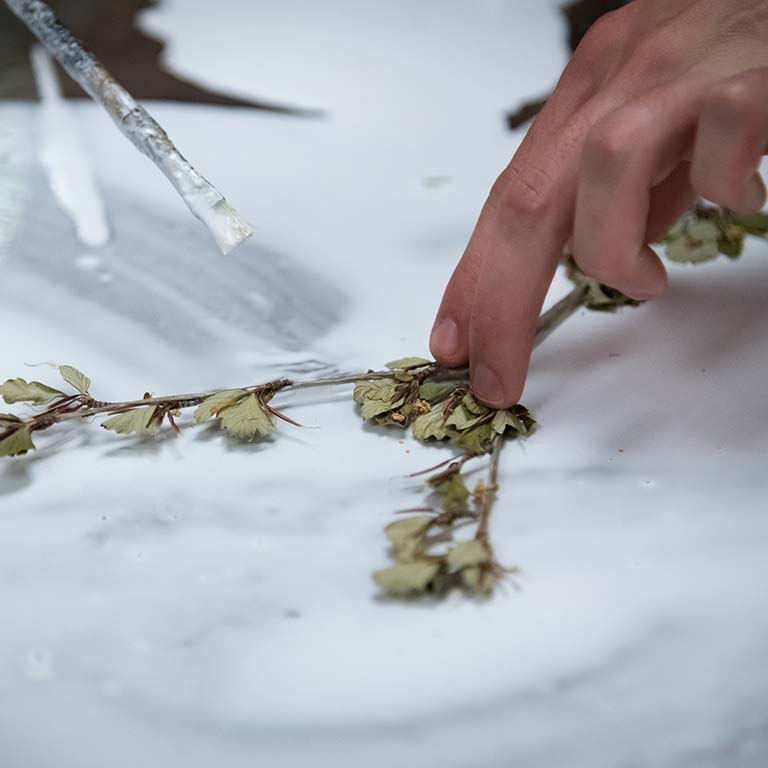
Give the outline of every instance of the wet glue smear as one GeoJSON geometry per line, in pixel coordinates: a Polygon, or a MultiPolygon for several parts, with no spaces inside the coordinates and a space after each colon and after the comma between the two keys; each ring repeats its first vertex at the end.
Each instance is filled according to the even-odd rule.
{"type": "Polygon", "coordinates": [[[219,191],[211,184],[182,156],[163,129],[151,116],[110,74],[92,55],[83,49],[79,43],[42,0],[6,0],[7,4],[38,38],[51,55],[55,57],[68,73],[92,98],[103,106],[126,137],[164,173],[192,212],[208,229],[216,241],[222,253],[227,254],[253,233],[251,227],[227,202],[219,191]]]}

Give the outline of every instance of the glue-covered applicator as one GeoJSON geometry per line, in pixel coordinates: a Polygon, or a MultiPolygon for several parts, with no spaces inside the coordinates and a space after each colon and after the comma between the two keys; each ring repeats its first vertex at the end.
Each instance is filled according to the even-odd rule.
{"type": "Polygon", "coordinates": [[[251,227],[225,199],[179,152],[161,127],[110,74],[94,56],[87,52],[42,0],[6,0],[7,5],[20,18],[86,93],[105,108],[124,135],[164,173],[192,212],[209,229],[223,254],[228,253],[253,233],[251,227]]]}

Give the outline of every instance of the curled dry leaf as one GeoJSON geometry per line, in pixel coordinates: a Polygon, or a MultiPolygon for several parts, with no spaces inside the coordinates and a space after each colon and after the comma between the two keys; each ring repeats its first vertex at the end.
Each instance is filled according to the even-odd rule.
{"type": "Polygon", "coordinates": [[[383,592],[388,595],[400,597],[423,593],[440,570],[440,563],[423,562],[404,563],[398,564],[392,567],[376,571],[373,575],[374,580],[383,592]]]}
{"type": "Polygon", "coordinates": [[[9,379],[0,386],[0,393],[7,404],[11,404],[19,402],[27,402],[35,404],[46,404],[59,397],[65,396],[63,392],[36,381],[28,382],[22,378],[16,378],[14,379],[9,379]]]}
{"type": "Polygon", "coordinates": [[[22,455],[35,448],[31,436],[29,428],[25,427],[21,427],[10,433],[0,434],[0,457],[10,457],[22,455]]]}
{"type": "Polygon", "coordinates": [[[91,380],[87,376],[77,369],[69,365],[61,365],[58,369],[60,374],[65,381],[73,387],[81,394],[88,395],[91,384],[91,380]]]}
{"type": "Polygon", "coordinates": [[[238,403],[242,398],[246,396],[247,391],[242,389],[226,389],[215,392],[206,398],[196,409],[194,413],[194,418],[196,423],[202,423],[217,415],[220,410],[228,406],[238,403]]]}
{"type": "Polygon", "coordinates": [[[432,364],[432,361],[419,357],[407,357],[392,361],[385,364],[385,367],[390,370],[405,370],[422,367],[432,364]]]}
{"type": "Polygon", "coordinates": [[[222,428],[235,437],[251,441],[271,434],[275,429],[274,419],[261,402],[256,394],[251,394],[235,404],[220,408],[218,412],[222,428]]]}
{"type": "Polygon", "coordinates": [[[128,434],[149,435],[156,434],[160,428],[160,420],[156,418],[157,406],[145,406],[116,415],[102,423],[102,427],[120,434],[128,434]]]}

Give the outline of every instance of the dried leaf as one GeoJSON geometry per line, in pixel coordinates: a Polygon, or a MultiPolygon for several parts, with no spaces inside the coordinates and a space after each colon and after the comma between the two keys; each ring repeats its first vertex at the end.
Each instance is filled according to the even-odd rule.
{"type": "Polygon", "coordinates": [[[487,595],[492,592],[494,580],[488,569],[480,566],[473,566],[461,570],[460,575],[463,584],[468,591],[487,595]]]}
{"type": "Polygon", "coordinates": [[[457,514],[465,511],[467,506],[467,500],[470,495],[463,478],[459,471],[447,476],[441,476],[434,480],[428,481],[434,488],[441,500],[442,507],[444,511],[452,514],[457,514]]]}
{"type": "Polygon", "coordinates": [[[483,412],[479,415],[474,414],[467,409],[463,401],[459,406],[455,408],[445,422],[445,426],[454,427],[461,432],[471,429],[487,419],[491,413],[490,409],[485,408],[483,412]]]}
{"type": "Polygon", "coordinates": [[[448,552],[446,559],[448,566],[454,570],[459,570],[465,568],[484,565],[490,562],[490,553],[485,543],[478,540],[474,539],[469,541],[461,542],[453,546],[448,552]]]}
{"type": "Polygon", "coordinates": [[[691,241],[686,237],[681,237],[666,244],[666,255],[672,261],[678,263],[702,263],[716,259],[720,251],[718,240],[714,240],[703,242],[691,241]]]}
{"type": "Polygon", "coordinates": [[[0,413],[0,431],[3,431],[12,426],[17,425],[23,423],[21,419],[15,415],[11,414],[0,413]]]}
{"type": "Polygon", "coordinates": [[[472,393],[467,393],[462,400],[463,407],[467,410],[467,412],[475,416],[482,416],[488,414],[492,409],[475,399],[472,393]]]}
{"type": "Polygon", "coordinates": [[[232,435],[244,439],[251,440],[271,434],[275,429],[274,421],[271,415],[264,407],[254,393],[235,404],[219,410],[219,415],[222,427],[232,435]]]}
{"type": "Polygon", "coordinates": [[[58,369],[63,379],[81,394],[88,395],[91,381],[87,376],[77,369],[69,365],[61,365],[58,369]]]}
{"type": "Polygon", "coordinates": [[[718,242],[718,247],[721,254],[733,259],[739,258],[742,255],[744,247],[744,237],[730,238],[722,237],[718,242]]]}
{"type": "Polygon", "coordinates": [[[439,401],[450,393],[456,387],[455,383],[447,382],[425,382],[419,386],[419,397],[424,400],[432,404],[439,401]]]}
{"type": "Polygon", "coordinates": [[[752,215],[742,216],[734,215],[733,220],[736,225],[744,229],[745,232],[751,235],[764,237],[768,232],[768,212],[760,212],[752,215]]]}
{"type": "Polygon", "coordinates": [[[430,364],[432,361],[419,357],[406,357],[386,363],[385,367],[390,370],[402,370],[420,367],[430,364]]]}
{"type": "Polygon", "coordinates": [[[420,416],[413,422],[412,429],[414,437],[421,442],[425,442],[430,439],[441,440],[447,439],[449,435],[445,425],[445,414],[443,408],[437,408],[420,416]]]}
{"type": "Polygon", "coordinates": [[[374,582],[387,594],[393,596],[406,596],[426,591],[430,583],[441,569],[439,563],[425,562],[415,562],[398,564],[393,567],[377,571],[373,574],[374,582]]]}
{"type": "Polygon", "coordinates": [[[689,224],[686,230],[686,234],[689,239],[701,243],[717,241],[721,235],[721,230],[715,222],[709,219],[694,219],[689,224]]]}
{"type": "Polygon", "coordinates": [[[398,408],[404,404],[404,397],[397,398],[397,384],[391,379],[382,379],[357,383],[354,389],[353,400],[361,405],[361,415],[366,421],[398,408]]]}
{"type": "Polygon", "coordinates": [[[637,306],[641,303],[632,299],[617,290],[604,285],[581,272],[572,257],[568,256],[565,261],[567,277],[576,285],[586,287],[586,292],[584,303],[587,308],[597,311],[614,312],[623,306],[637,306]]]}
{"type": "Polygon", "coordinates": [[[196,423],[202,423],[213,417],[223,408],[237,403],[248,393],[244,390],[240,389],[230,389],[228,390],[220,390],[207,397],[196,409],[194,415],[196,423]]]}
{"type": "Polygon", "coordinates": [[[160,428],[160,424],[158,420],[154,418],[157,410],[157,406],[145,406],[116,415],[103,422],[101,426],[106,429],[113,431],[119,434],[128,434],[151,435],[156,434],[160,428]]]}
{"type": "Polygon", "coordinates": [[[31,438],[31,430],[27,427],[23,427],[13,432],[0,440],[0,457],[10,457],[22,455],[35,448],[31,438]]]}
{"type": "Polygon", "coordinates": [[[491,447],[495,433],[489,420],[472,428],[461,431],[451,430],[450,437],[453,444],[467,452],[472,453],[486,453],[491,447]]]}
{"type": "Polygon", "coordinates": [[[0,392],[6,403],[11,404],[19,402],[30,402],[36,404],[46,404],[59,397],[64,396],[63,392],[36,381],[28,382],[21,378],[16,378],[5,381],[0,387],[0,392]]]}
{"type": "Polygon", "coordinates": [[[509,428],[524,436],[528,434],[528,428],[523,420],[518,416],[509,410],[498,410],[495,414],[491,423],[493,431],[501,435],[509,428]]]}
{"type": "Polygon", "coordinates": [[[421,537],[433,523],[434,518],[426,516],[417,516],[398,520],[386,526],[385,532],[389,540],[395,545],[399,545],[408,540],[421,537]]]}

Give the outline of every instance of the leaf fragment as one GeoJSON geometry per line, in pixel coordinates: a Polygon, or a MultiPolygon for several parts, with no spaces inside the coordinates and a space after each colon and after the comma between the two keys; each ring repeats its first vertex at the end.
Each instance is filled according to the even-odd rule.
{"type": "Polygon", "coordinates": [[[467,506],[467,501],[470,495],[463,478],[459,472],[455,472],[448,476],[440,476],[434,480],[427,481],[434,487],[436,494],[440,497],[443,510],[448,513],[453,514],[457,514],[465,511],[467,506]]]}
{"type": "Polygon", "coordinates": [[[446,396],[454,389],[456,385],[450,382],[425,382],[419,386],[419,397],[424,400],[432,404],[442,399],[446,396]]]}
{"type": "Polygon", "coordinates": [[[392,567],[376,571],[373,575],[373,579],[383,592],[391,596],[406,596],[425,592],[440,569],[440,564],[426,561],[398,564],[392,567]]]}
{"type": "Polygon", "coordinates": [[[10,457],[22,455],[35,448],[34,444],[31,438],[31,430],[27,427],[22,427],[8,434],[0,440],[0,457],[10,457]]]}
{"type": "Polygon", "coordinates": [[[407,357],[392,361],[385,364],[385,367],[390,370],[404,370],[421,367],[431,364],[432,361],[419,357],[407,357]]]}
{"type": "Polygon", "coordinates": [[[101,426],[106,429],[122,434],[154,435],[160,430],[160,422],[156,417],[157,405],[141,407],[118,414],[106,420],[101,426]]]}
{"type": "Polygon", "coordinates": [[[416,537],[422,536],[433,523],[434,518],[426,516],[418,516],[401,519],[387,525],[384,530],[388,539],[395,545],[401,544],[416,537]]]}
{"type": "Polygon", "coordinates": [[[450,434],[451,441],[456,446],[463,449],[465,452],[481,454],[486,452],[491,448],[495,433],[489,420],[471,428],[460,431],[453,430],[450,434]]]}
{"type": "Polygon", "coordinates": [[[87,376],[73,366],[67,365],[61,365],[58,369],[60,374],[65,381],[73,387],[81,394],[88,395],[91,381],[87,376]]]}
{"type": "Polygon", "coordinates": [[[449,436],[445,423],[445,414],[443,408],[435,408],[428,412],[417,417],[413,423],[412,428],[414,437],[421,442],[425,442],[430,439],[434,439],[439,441],[447,439],[449,436]]]}
{"type": "Polygon", "coordinates": [[[6,403],[11,404],[19,402],[30,402],[36,404],[46,404],[59,397],[64,396],[63,392],[36,381],[28,382],[22,378],[17,378],[13,379],[9,379],[0,386],[0,392],[6,403]]]}
{"type": "Polygon", "coordinates": [[[251,440],[271,434],[275,429],[274,419],[260,401],[256,394],[252,394],[233,405],[228,406],[219,410],[219,415],[222,427],[231,434],[242,439],[251,440]]]}
{"type": "Polygon", "coordinates": [[[370,381],[360,382],[354,387],[353,398],[355,402],[360,404],[362,417],[366,420],[371,420],[378,416],[389,412],[403,405],[405,399],[397,396],[397,384],[391,379],[380,379],[370,381]]]}
{"type": "Polygon", "coordinates": [[[474,538],[473,540],[457,543],[449,550],[446,559],[448,566],[454,570],[459,570],[465,568],[484,565],[490,563],[490,553],[485,543],[474,538]]]}
{"type": "Polygon", "coordinates": [[[529,428],[525,421],[511,410],[500,410],[496,412],[491,423],[493,431],[501,435],[505,433],[508,428],[523,436],[528,434],[529,428]]]}
{"type": "Polygon", "coordinates": [[[224,408],[237,403],[248,393],[242,389],[228,389],[215,392],[205,399],[196,409],[194,413],[195,422],[200,424],[217,415],[220,410],[224,408]]]}

